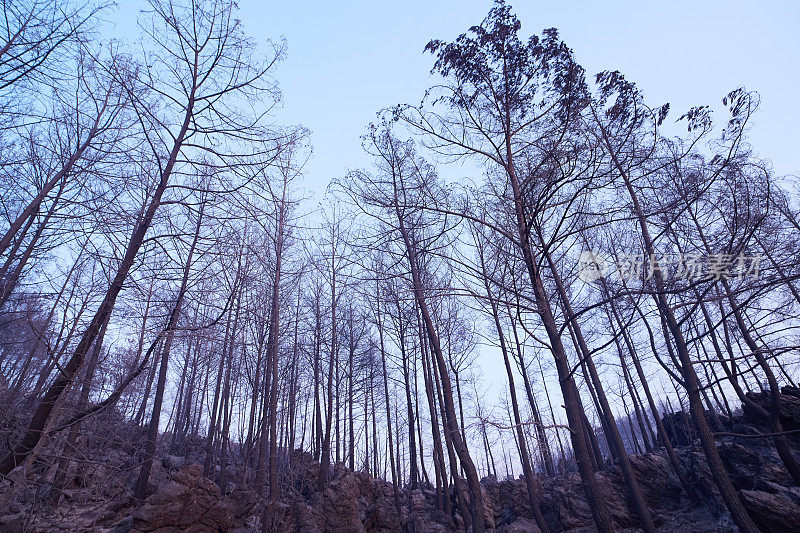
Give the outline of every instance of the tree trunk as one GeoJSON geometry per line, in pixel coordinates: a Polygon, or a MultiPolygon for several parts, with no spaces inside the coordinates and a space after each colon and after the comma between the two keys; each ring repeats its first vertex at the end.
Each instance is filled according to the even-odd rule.
{"type": "MultiPolygon", "coordinates": [[[[666,298],[662,272],[653,265],[654,276],[657,292],[653,296],[660,314],[665,321],[670,334],[675,343],[680,364],[679,370],[683,378],[689,402],[689,410],[695,427],[698,433],[710,470],[724,501],[736,524],[747,533],[755,533],[759,530],[748,514],[733,485],[725,469],[706,419],[699,389],[700,385],[690,357],[683,333],[666,298]]],[[[638,197],[626,172],[620,163],[603,126],[601,125],[601,135],[614,165],[620,173],[631,198],[633,211],[641,230],[646,252],[651,258],[655,258],[655,249],[644,214],[639,203],[638,197]]],[[[599,125],[600,120],[595,117],[599,125]]]]}
{"type": "Polygon", "coordinates": [[[137,499],[142,500],[146,497],[148,482],[156,447],[159,430],[159,423],[166,382],[167,371],[170,349],[175,335],[175,331],[181,312],[184,297],[187,289],[192,260],[200,234],[205,203],[201,203],[200,209],[192,242],[189,249],[178,294],[167,327],[167,336],[162,351],[158,380],[143,462],[134,492],[137,499]]]}
{"type": "MultiPolygon", "coordinates": [[[[112,281],[98,309],[75,349],[72,356],[54,382],[48,389],[39,404],[24,435],[18,444],[0,460],[0,474],[7,475],[30,454],[44,435],[44,430],[54,408],[83,365],[84,359],[99,332],[102,325],[111,313],[117,298],[122,289],[159,206],[182,147],[193,115],[196,87],[192,85],[182,125],[176,136],[168,159],[160,176],[159,182],[151,197],[149,203],[137,223],[128,243],[122,260],[112,281]]],[[[5,235],[0,245],[0,250],[4,249],[5,235]]]]}

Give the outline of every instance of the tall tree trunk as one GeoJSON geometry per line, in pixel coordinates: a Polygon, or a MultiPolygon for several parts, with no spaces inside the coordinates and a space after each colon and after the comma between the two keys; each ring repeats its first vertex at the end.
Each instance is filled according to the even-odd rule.
{"type": "Polygon", "coordinates": [[[337,302],[336,269],[336,254],[334,245],[331,257],[331,272],[332,276],[331,281],[331,342],[328,373],[327,406],[325,430],[322,443],[322,449],[318,483],[320,487],[324,486],[327,480],[328,470],[330,463],[331,452],[330,448],[331,444],[331,433],[333,418],[333,402],[334,372],[338,349],[336,314],[337,302]]]}
{"type": "MultiPolygon", "coordinates": [[[[44,395],[36,409],[29,425],[19,443],[0,460],[0,474],[7,475],[31,453],[44,435],[44,430],[54,408],[83,365],[84,359],[99,332],[102,325],[111,313],[117,298],[122,289],[150,226],[157,211],[182,147],[193,116],[196,86],[192,84],[182,124],[176,136],[167,161],[160,176],[159,182],[132,233],[122,260],[112,281],[101,303],[92,320],[82,336],[71,357],[44,395]]],[[[5,236],[0,244],[0,251],[4,246],[5,236]]]]}
{"type": "Polygon", "coordinates": [[[494,298],[488,281],[483,244],[478,243],[478,252],[484,288],[490,305],[494,324],[497,333],[506,371],[513,414],[513,421],[517,438],[517,442],[530,505],[537,524],[543,532],[547,533],[549,529],[541,511],[539,500],[541,488],[531,466],[530,458],[523,430],[523,422],[521,417],[517,399],[514,377],[508,353],[505,336],[500,320],[497,304],[494,298]]]}
{"type": "Polygon", "coordinates": [[[428,363],[426,345],[423,330],[419,329],[423,377],[429,411],[434,452],[433,456],[436,491],[436,497],[437,509],[444,510],[447,514],[451,513],[450,494],[447,470],[444,460],[444,453],[441,440],[437,410],[437,399],[431,374],[433,370],[428,363]]]}
{"type": "Polygon", "coordinates": [[[156,447],[159,430],[159,423],[166,383],[166,379],[170,349],[175,335],[175,331],[181,312],[184,297],[187,289],[192,260],[199,237],[202,224],[205,202],[201,203],[193,239],[189,249],[178,294],[168,322],[167,335],[162,351],[158,380],[151,419],[148,432],[144,458],[134,492],[137,499],[142,500],[146,497],[148,482],[156,447]]]}
{"type": "MultiPolygon", "coordinates": [[[[595,478],[586,441],[583,434],[582,405],[580,398],[551,308],[547,293],[542,282],[539,265],[534,259],[530,238],[530,234],[522,188],[519,182],[514,164],[514,155],[510,140],[507,136],[505,144],[506,160],[504,169],[509,179],[513,200],[516,229],[519,240],[518,244],[531,283],[538,314],[546,331],[555,361],[571,434],[573,449],[578,468],[596,526],[601,533],[613,532],[613,524],[595,478]]],[[[510,132],[510,111],[506,109],[505,130],[510,132]]]]}
{"type": "MultiPolygon", "coordinates": [[[[395,467],[394,448],[392,440],[392,430],[390,400],[388,384],[388,375],[386,365],[386,358],[383,329],[380,310],[381,304],[378,299],[375,308],[377,325],[379,337],[384,391],[387,422],[387,437],[389,452],[389,459],[392,478],[393,499],[399,523],[402,526],[404,522],[400,501],[399,490],[399,478],[397,470],[395,467]]],[[[380,298],[380,284],[376,281],[376,297],[380,298]]]]}
{"type": "Polygon", "coordinates": [[[418,487],[419,477],[417,459],[417,450],[415,440],[415,416],[414,405],[411,395],[411,380],[409,368],[410,366],[406,346],[406,327],[401,308],[398,300],[395,301],[398,314],[398,332],[402,366],[406,396],[406,405],[409,429],[408,433],[410,484],[412,491],[418,487]]]}
{"type": "Polygon", "coordinates": [[[354,321],[352,306],[349,310],[348,328],[349,326],[348,355],[348,402],[349,416],[347,420],[349,426],[348,457],[348,465],[351,471],[355,471],[355,454],[354,415],[353,411],[354,403],[353,397],[354,391],[354,378],[355,370],[354,366],[355,348],[353,321],[354,321]]]}
{"type": "MultiPolygon", "coordinates": [[[[658,309],[675,344],[680,362],[679,370],[683,378],[683,385],[686,389],[689,402],[689,410],[713,477],[719,489],[724,502],[737,525],[746,533],[756,533],[758,529],[742,503],[726,471],[716,446],[713,435],[706,420],[699,388],[700,384],[691,359],[682,330],[666,298],[665,285],[661,271],[653,265],[654,277],[657,293],[653,295],[658,309]]],[[[615,167],[619,172],[631,198],[633,211],[640,228],[646,251],[649,257],[655,258],[655,248],[636,192],[626,171],[619,161],[606,131],[599,118],[594,116],[600,126],[601,136],[615,167]]]]}
{"type": "MultiPolygon", "coordinates": [[[[445,406],[446,422],[449,437],[465,471],[471,496],[471,508],[474,533],[483,533],[485,529],[484,520],[484,506],[482,492],[476,469],[472,460],[465,442],[460,432],[455,410],[451,383],[447,365],[442,352],[439,337],[434,326],[423,291],[423,285],[419,271],[415,245],[412,243],[405,225],[404,218],[396,204],[395,209],[403,241],[406,249],[411,271],[414,297],[420,310],[429,341],[439,373],[445,406]]],[[[395,188],[395,199],[399,198],[395,188]]]]}
{"type": "MultiPolygon", "coordinates": [[[[220,395],[223,382],[223,377],[228,346],[231,333],[231,314],[229,310],[226,320],[225,332],[220,360],[217,370],[211,416],[209,420],[209,426],[206,437],[205,455],[203,473],[205,477],[214,478],[216,469],[215,466],[215,458],[214,447],[216,440],[216,434],[218,430],[218,412],[220,409],[220,395]]],[[[237,301],[235,314],[238,321],[238,316],[241,302],[240,269],[239,265],[234,283],[233,291],[237,291],[236,298],[237,301]]]]}
{"type": "MultiPolygon", "coordinates": [[[[76,445],[80,427],[80,422],[71,425],[65,445],[63,449],[57,472],[52,483],[53,489],[51,496],[51,502],[57,505],[63,489],[70,458],[76,445]]],[[[82,412],[87,406],[92,386],[95,371],[103,345],[103,341],[111,314],[103,325],[94,345],[82,386],[79,400],[75,409],[76,414],[82,412]]]]}
{"type": "MultiPolygon", "coordinates": [[[[284,242],[284,229],[286,213],[286,184],[284,182],[283,195],[277,210],[279,214],[276,232],[275,269],[272,291],[271,304],[272,308],[267,358],[271,360],[272,372],[272,382],[269,393],[270,397],[269,420],[269,485],[270,489],[269,496],[270,502],[275,502],[278,496],[277,469],[277,432],[278,370],[278,359],[280,312],[280,286],[282,271],[283,250],[284,242]]],[[[267,439],[266,434],[261,437],[267,439]]]]}
{"type": "Polygon", "coordinates": [[[556,265],[549,250],[546,246],[543,236],[539,231],[538,235],[543,248],[542,252],[547,261],[563,306],[566,321],[571,323],[571,329],[577,343],[579,356],[585,364],[591,379],[600,406],[599,413],[600,417],[605,419],[604,427],[606,431],[607,440],[617,451],[617,457],[620,463],[629,493],[640,519],[642,529],[649,533],[655,533],[655,526],[643,496],[619,432],[614,415],[606,396],[592,357],[572,308],[571,303],[556,265]]]}
{"type": "Polygon", "coordinates": [[[545,431],[543,421],[535,399],[523,356],[522,347],[517,331],[515,322],[509,308],[507,308],[512,333],[514,338],[516,349],[516,357],[519,369],[523,379],[524,386],[536,428],[537,440],[546,472],[549,477],[555,476],[555,471],[553,463],[552,455],[545,431]]]}

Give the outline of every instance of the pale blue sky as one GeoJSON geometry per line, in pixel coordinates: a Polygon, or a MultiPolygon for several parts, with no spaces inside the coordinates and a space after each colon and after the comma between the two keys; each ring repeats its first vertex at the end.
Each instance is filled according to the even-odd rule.
{"type": "MultiPolygon", "coordinates": [[[[673,119],[691,105],[717,104],[728,91],[740,86],[760,92],[763,102],[750,138],[758,154],[772,160],[779,174],[800,172],[800,107],[796,99],[800,76],[800,4],[789,1],[764,2],[675,0],[667,2],[566,0],[562,2],[510,1],[523,25],[523,37],[555,26],[589,73],[616,68],[641,87],[651,105],[671,102],[673,119]]],[[[433,58],[421,51],[430,38],[451,40],[471,26],[480,23],[492,5],[490,0],[457,0],[386,2],[359,0],[347,2],[239,0],[240,16],[248,34],[260,42],[285,36],[289,54],[276,72],[285,99],[277,117],[283,123],[299,123],[311,129],[314,154],[307,168],[306,190],[321,193],[332,178],[369,164],[360,147],[359,137],[378,110],[395,103],[417,103],[432,80],[429,73],[433,58]]],[[[117,21],[118,36],[131,36],[142,0],[126,0],[111,18],[117,21]]],[[[445,170],[448,177],[472,170],[445,170]]]]}
{"type": "MultiPolygon", "coordinates": [[[[761,94],[763,103],[750,139],[759,154],[772,160],[777,171],[783,174],[800,172],[800,108],[796,99],[800,78],[800,4],[793,2],[689,1],[644,1],[595,2],[574,0],[561,2],[510,2],[523,24],[523,36],[555,26],[590,74],[607,69],[619,69],[642,88],[650,104],[672,103],[673,119],[690,105],[717,104],[728,91],[742,85],[761,94]]],[[[431,56],[421,52],[430,38],[452,39],[472,25],[480,23],[492,5],[489,0],[376,2],[372,1],[330,2],[240,0],[241,16],[248,33],[257,39],[285,36],[289,52],[277,75],[285,97],[281,120],[303,124],[313,132],[314,155],[307,168],[307,189],[322,192],[331,178],[369,163],[362,153],[358,138],[380,108],[397,103],[418,102],[430,81],[431,56]]]]}

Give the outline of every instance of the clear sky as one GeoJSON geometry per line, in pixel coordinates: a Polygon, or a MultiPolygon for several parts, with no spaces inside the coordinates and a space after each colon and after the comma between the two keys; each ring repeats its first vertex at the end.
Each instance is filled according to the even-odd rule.
{"type": "MultiPolygon", "coordinates": [[[[590,75],[602,70],[617,69],[639,85],[650,105],[671,104],[673,120],[691,105],[719,105],[721,98],[739,85],[760,92],[763,101],[750,137],[757,154],[771,159],[778,174],[800,173],[800,106],[796,100],[800,83],[800,3],[789,1],[748,2],[737,0],[606,1],[572,0],[553,2],[509,1],[522,22],[523,37],[555,26],[590,75]]],[[[276,73],[285,98],[278,116],[281,122],[302,124],[311,130],[314,154],[307,168],[306,187],[309,193],[322,192],[332,178],[369,164],[361,149],[359,137],[380,108],[399,103],[417,103],[431,80],[432,57],[421,52],[431,38],[451,40],[482,20],[493,4],[491,0],[407,0],[400,2],[353,0],[345,2],[239,0],[240,16],[248,34],[258,41],[286,38],[288,54],[276,73]]],[[[131,37],[142,0],[125,0],[113,16],[119,37],[131,37]]],[[[447,176],[458,175],[459,170],[444,171],[447,176]]]]}
{"type": "MultiPolygon", "coordinates": [[[[797,2],[687,1],[510,1],[522,23],[523,36],[555,26],[590,75],[605,69],[618,69],[639,85],[651,105],[671,102],[674,118],[692,105],[717,104],[726,93],[740,85],[759,92],[763,102],[750,138],[758,154],[772,160],[776,171],[783,174],[800,172],[800,109],[797,98],[800,81],[800,6],[797,2]]],[[[488,0],[461,0],[384,2],[370,1],[329,2],[240,0],[241,16],[248,33],[258,40],[285,36],[289,52],[277,75],[284,94],[284,107],[279,116],[283,121],[303,124],[313,132],[314,154],[309,164],[306,184],[310,192],[323,191],[331,178],[370,163],[361,152],[359,137],[380,108],[398,103],[417,103],[431,80],[432,57],[421,52],[431,38],[450,40],[482,20],[493,3],[488,0]]]]}

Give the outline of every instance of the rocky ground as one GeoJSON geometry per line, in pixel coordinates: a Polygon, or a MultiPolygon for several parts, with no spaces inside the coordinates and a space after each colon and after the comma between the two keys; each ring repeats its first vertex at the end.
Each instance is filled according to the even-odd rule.
{"type": "MultiPolygon", "coordinates": [[[[167,454],[169,436],[165,436],[152,475],[152,495],[139,504],[130,493],[137,474],[137,451],[143,431],[106,413],[93,425],[107,428],[100,444],[89,430],[80,436],[79,449],[86,450],[72,466],[58,505],[54,505],[50,487],[55,461],[30,466],[25,477],[18,470],[0,484],[0,531],[72,531],[125,532],[230,531],[234,532],[261,531],[263,519],[273,531],[332,532],[388,532],[401,530],[390,484],[339,464],[333,466],[330,483],[320,489],[316,484],[319,465],[298,451],[291,458],[292,467],[284,472],[283,498],[265,509],[254,491],[229,482],[224,493],[216,483],[202,476],[202,466],[198,463],[202,442],[188,443],[183,456],[167,454]]],[[[749,437],[765,429],[747,413],[733,423],[731,435],[718,440],[719,450],[749,512],[764,531],[800,532],[800,487],[793,485],[768,439],[749,437]]],[[[660,532],[736,531],[715,490],[703,454],[695,443],[676,450],[700,496],[700,501],[689,500],[673,473],[666,457],[658,453],[630,457],[660,532]]],[[[591,515],[576,474],[544,480],[540,504],[551,531],[594,531],[591,515]]],[[[536,532],[523,480],[483,479],[487,527],[498,532],[536,532]]],[[[451,516],[435,510],[434,492],[420,489],[401,493],[407,530],[418,532],[447,532],[461,530],[461,516],[451,516]]],[[[620,531],[637,531],[635,514],[629,509],[619,468],[612,466],[597,475],[614,520],[620,531]]],[[[783,421],[787,430],[800,429],[800,394],[789,389],[784,397],[783,421]]],[[[791,443],[800,451],[800,439],[794,433],[791,443]]]]}

